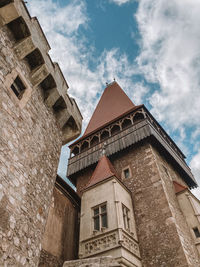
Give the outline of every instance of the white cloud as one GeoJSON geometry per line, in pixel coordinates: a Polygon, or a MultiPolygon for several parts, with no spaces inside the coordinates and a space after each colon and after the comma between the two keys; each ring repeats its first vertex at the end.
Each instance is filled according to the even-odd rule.
{"type": "Polygon", "coordinates": [[[145,76],[148,81],[160,84],[160,90],[155,91],[149,100],[152,106],[152,111],[156,118],[160,120],[167,121],[171,128],[176,129],[187,126],[196,126],[200,124],[200,95],[199,91],[200,85],[200,33],[199,29],[200,21],[200,2],[193,0],[172,0],[168,1],[162,0],[140,0],[138,11],[136,16],[142,38],[141,43],[141,53],[137,59],[140,70],[145,76]]]}
{"type": "MultiPolygon", "coordinates": [[[[129,96],[135,98],[135,103],[140,105],[140,100],[147,90],[141,83],[137,85],[139,90],[133,92],[134,85],[132,81],[132,77],[134,73],[134,69],[133,65],[129,63],[127,56],[125,54],[121,54],[119,49],[112,48],[109,52],[105,50],[99,58],[95,60],[97,64],[96,68],[92,71],[89,67],[89,60],[94,60],[93,56],[93,47],[91,47],[83,37],[80,38],[78,31],[80,27],[88,27],[89,18],[87,16],[85,1],[70,1],[64,6],[60,6],[51,0],[32,0],[28,5],[30,12],[32,16],[37,16],[51,46],[50,54],[53,60],[59,63],[69,85],[69,93],[75,98],[84,118],[83,125],[83,129],[85,128],[98,101],[97,96],[102,93],[102,89],[106,86],[106,82],[112,82],[114,77],[125,90],[129,96]]],[[[66,158],[67,157],[66,148],[63,148],[58,173],[63,177],[65,176],[66,168],[65,167],[67,163],[66,158]]]]}
{"type": "MultiPolygon", "coordinates": [[[[190,163],[194,175],[198,182],[200,182],[200,152],[199,148],[200,122],[200,51],[200,33],[199,29],[200,21],[200,2],[195,0],[172,0],[168,1],[162,0],[140,0],[138,10],[136,16],[141,36],[141,52],[137,59],[139,69],[145,76],[147,81],[160,84],[160,88],[153,92],[149,99],[152,109],[151,111],[158,120],[165,122],[172,134],[174,130],[179,130],[179,136],[176,141],[184,151],[187,156],[188,148],[185,142],[188,137],[186,134],[187,127],[192,127],[193,131],[190,142],[194,144],[193,149],[199,152],[193,158],[190,163]]],[[[192,192],[198,197],[200,197],[200,189],[196,189],[192,192]]]]}
{"type": "MultiPolygon", "coordinates": [[[[194,157],[193,157],[190,163],[190,166],[194,175],[195,178],[198,184],[200,185],[200,148],[198,152],[194,157]]],[[[193,190],[192,191],[193,194],[199,199],[200,199],[200,189],[199,187],[193,190]]]]}
{"type": "Polygon", "coordinates": [[[122,5],[131,1],[132,0],[109,0],[109,2],[112,2],[120,6],[121,5],[122,5]]]}
{"type": "Polygon", "coordinates": [[[195,155],[194,156],[191,161],[190,164],[190,166],[195,177],[198,183],[200,184],[200,147],[199,150],[197,154],[195,155]]]}

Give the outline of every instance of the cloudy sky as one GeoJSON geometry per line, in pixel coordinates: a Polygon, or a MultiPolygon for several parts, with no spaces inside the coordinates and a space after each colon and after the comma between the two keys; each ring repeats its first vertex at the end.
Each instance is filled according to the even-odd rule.
{"type": "MultiPolygon", "coordinates": [[[[144,103],[153,115],[170,135],[187,157],[187,161],[197,179],[200,183],[200,29],[200,1],[196,0],[81,0],[28,0],[28,7],[32,16],[37,16],[52,48],[50,54],[54,61],[59,63],[70,87],[69,94],[75,98],[84,117],[83,126],[84,130],[100,97],[107,82],[112,82],[114,77],[135,104],[144,103]]],[[[68,153],[67,148],[63,147],[58,173],[63,177],[65,176],[68,153]]],[[[200,195],[199,190],[196,190],[196,194],[200,195]]]]}

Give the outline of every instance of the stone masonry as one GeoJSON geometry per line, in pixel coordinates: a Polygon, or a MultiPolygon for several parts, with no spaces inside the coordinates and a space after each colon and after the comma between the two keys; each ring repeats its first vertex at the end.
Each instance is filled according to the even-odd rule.
{"type": "MultiPolygon", "coordinates": [[[[144,267],[176,266],[181,267],[189,266],[194,267],[200,266],[198,253],[188,227],[178,204],[173,186],[172,180],[176,181],[185,185],[180,176],[172,166],[148,143],[136,145],[132,148],[121,151],[120,155],[111,157],[111,161],[118,174],[122,177],[122,170],[128,167],[131,169],[132,177],[122,180],[132,193],[137,230],[142,261],[144,267]],[[166,176],[163,166],[167,167],[170,178],[166,176]]],[[[77,181],[77,192],[82,196],[82,189],[87,185],[94,168],[89,168],[81,172],[77,181]]]]}
{"type": "Polygon", "coordinates": [[[0,266],[37,266],[41,248],[41,242],[55,181],[61,146],[67,142],[75,138],[80,134],[82,117],[74,100],[67,95],[67,84],[57,64],[53,64],[48,54],[49,46],[36,18],[31,18],[23,1],[3,1],[0,6],[0,112],[0,194],[0,266]],[[21,99],[14,94],[11,87],[18,74],[26,88],[21,99]]]}

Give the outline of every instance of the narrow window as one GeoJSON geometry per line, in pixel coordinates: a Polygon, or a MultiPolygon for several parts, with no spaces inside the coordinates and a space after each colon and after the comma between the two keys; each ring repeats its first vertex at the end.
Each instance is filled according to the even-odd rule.
{"type": "Polygon", "coordinates": [[[124,178],[129,178],[130,176],[130,171],[128,167],[127,169],[126,169],[122,172],[124,172],[124,178]]]}
{"type": "Polygon", "coordinates": [[[99,212],[99,208],[100,207],[94,209],[94,218],[93,216],[94,220],[94,230],[100,230],[100,223],[99,212]]]}
{"type": "Polygon", "coordinates": [[[197,239],[198,238],[200,237],[200,233],[198,228],[196,227],[194,228],[193,229],[194,233],[197,239]]]}
{"type": "Polygon", "coordinates": [[[103,228],[107,228],[108,227],[107,220],[107,209],[106,204],[102,204],[97,207],[93,208],[93,216],[94,226],[94,230],[99,231],[103,228]]]}
{"type": "Polygon", "coordinates": [[[130,212],[128,208],[124,205],[122,204],[123,219],[124,223],[124,227],[126,230],[130,230],[130,221],[129,212],[130,212]]]}
{"type": "Polygon", "coordinates": [[[107,213],[106,204],[102,206],[101,207],[101,226],[105,228],[107,228],[107,213]]]}
{"type": "Polygon", "coordinates": [[[11,88],[12,90],[19,100],[22,99],[23,94],[26,88],[19,76],[18,75],[11,86],[11,88]]]}

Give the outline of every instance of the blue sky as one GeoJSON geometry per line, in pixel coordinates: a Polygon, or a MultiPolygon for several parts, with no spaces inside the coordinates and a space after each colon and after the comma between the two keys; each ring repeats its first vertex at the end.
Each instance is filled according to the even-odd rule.
{"type": "MultiPolygon", "coordinates": [[[[52,48],[50,54],[54,61],[59,63],[69,85],[69,94],[75,98],[84,117],[83,126],[84,130],[100,97],[107,82],[111,82],[114,77],[135,104],[144,103],[154,116],[175,141],[187,157],[187,162],[190,166],[197,180],[200,181],[200,70],[200,33],[199,29],[200,21],[200,2],[193,0],[108,0],[28,0],[28,7],[32,16],[37,16],[52,48]]],[[[65,176],[68,153],[67,148],[63,147],[58,173],[63,177],[65,176]]]]}

